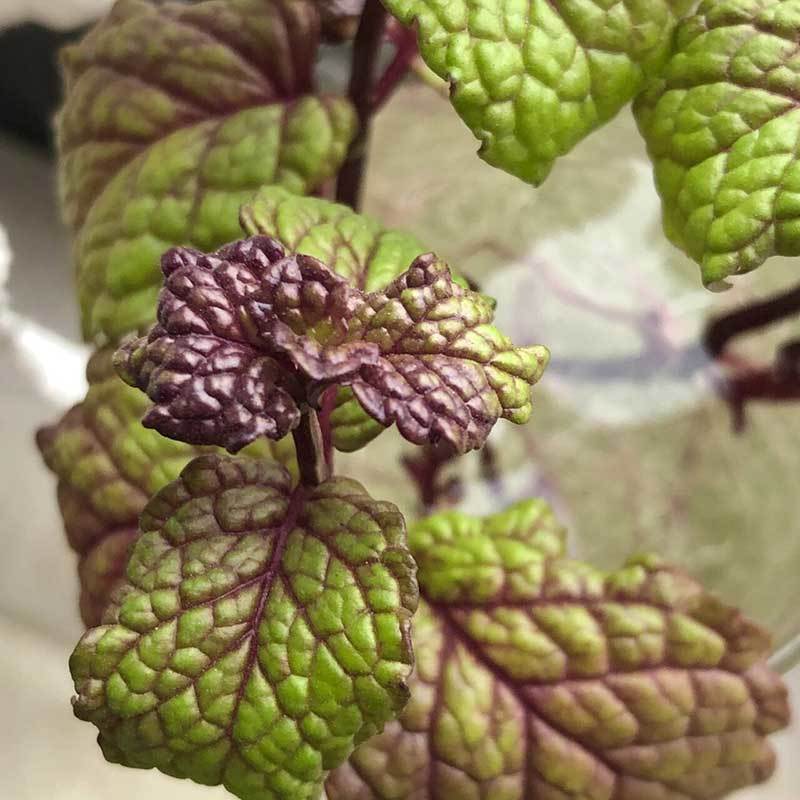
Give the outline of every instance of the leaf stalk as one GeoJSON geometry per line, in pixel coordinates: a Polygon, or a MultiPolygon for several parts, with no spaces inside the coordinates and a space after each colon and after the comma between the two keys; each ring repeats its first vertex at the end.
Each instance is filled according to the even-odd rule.
{"type": "Polygon", "coordinates": [[[317,412],[311,408],[303,413],[299,424],[292,432],[294,441],[301,482],[304,486],[313,487],[318,486],[330,478],[330,468],[328,460],[325,456],[325,451],[322,433],[317,412]]]}

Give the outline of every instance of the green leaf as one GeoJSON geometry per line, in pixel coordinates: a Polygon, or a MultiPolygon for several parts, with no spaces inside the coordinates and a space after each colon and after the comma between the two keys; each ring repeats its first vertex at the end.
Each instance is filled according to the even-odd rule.
{"type": "MultiPolygon", "coordinates": [[[[317,198],[296,196],[280,187],[266,187],[260,191],[253,201],[241,209],[241,225],[249,235],[262,234],[276,238],[290,251],[310,255],[317,258],[356,287],[370,291],[382,289],[405,270],[416,257],[427,250],[416,238],[405,232],[385,228],[374,218],[355,212],[347,206],[317,198]]],[[[339,450],[349,452],[360,449],[386,429],[364,411],[349,388],[342,388],[337,392],[336,404],[330,417],[333,444],[339,450]]]]}
{"type": "Polygon", "coordinates": [[[248,236],[265,235],[279,240],[288,251],[314,256],[356,288],[371,291],[383,289],[395,278],[407,269],[412,261],[427,250],[415,237],[403,231],[388,229],[372,217],[357,213],[347,206],[318,198],[298,196],[280,187],[266,187],[241,209],[241,225],[248,236]]]}
{"type": "Polygon", "coordinates": [[[193,4],[154,4],[140,0],[122,0],[80,43],[64,50],[66,100],[58,118],[61,194],[67,220],[77,235],[74,248],[85,338],[117,340],[124,333],[144,327],[152,321],[159,283],[158,258],[169,246],[188,243],[210,250],[239,236],[238,209],[261,185],[279,183],[294,192],[311,192],[336,173],[354,131],[355,117],[349,102],[339,97],[313,96],[312,70],[318,44],[319,20],[316,4],[302,0],[209,0],[193,4]]]}
{"type": "Polygon", "coordinates": [[[353,452],[359,450],[374,439],[384,431],[385,427],[367,413],[362,407],[353,393],[352,389],[346,387],[338,389],[333,407],[329,417],[331,432],[331,439],[335,448],[343,452],[353,452]]]}
{"type": "Polygon", "coordinates": [[[636,559],[617,572],[605,573],[564,557],[564,533],[543,500],[518,503],[503,513],[482,520],[451,511],[420,522],[409,532],[409,544],[419,565],[421,607],[415,619],[416,672],[411,685],[412,698],[399,720],[361,747],[326,783],[328,800],[462,800],[466,798],[614,800],[708,800],[769,777],[775,760],[765,736],[788,723],[787,695],[780,678],[767,668],[768,636],[738,612],[722,604],[684,574],[649,556],[636,559]]]}
{"type": "Polygon", "coordinates": [[[315,800],[326,771],[340,764],[360,742],[381,731],[406,703],[412,659],[408,625],[417,602],[413,563],[406,547],[404,519],[392,504],[374,501],[357,482],[334,477],[316,488],[292,488],[289,474],[274,462],[209,455],[197,458],[147,505],[128,567],[126,580],[103,625],[86,632],[69,662],[78,695],[73,704],[77,717],[93,722],[100,730],[99,742],[107,760],[138,768],[153,768],[207,785],[222,784],[243,800],[315,800]]]}
{"type": "Polygon", "coordinates": [[[531,415],[531,386],[540,379],[550,355],[543,346],[517,347],[493,325],[494,301],[464,288],[453,279],[447,265],[432,254],[421,255],[383,291],[363,292],[307,254],[288,255],[278,240],[257,236],[229,244],[211,255],[180,247],[167,252],[161,261],[166,283],[159,299],[158,322],[147,336],[127,342],[118,352],[115,365],[125,381],[147,393],[155,404],[145,417],[144,424],[180,441],[224,446],[233,453],[263,434],[278,440],[297,425],[304,405],[319,406],[323,393],[332,386],[350,386],[361,407],[383,427],[396,423],[402,436],[416,444],[444,442],[459,453],[480,447],[500,417],[522,425],[531,415]]]}
{"type": "Polygon", "coordinates": [[[753,269],[773,254],[800,256],[800,111],[797,107],[800,66],[797,56],[800,4],[791,0],[707,0],[678,28],[675,52],[663,72],[635,102],[636,117],[655,165],[656,182],[663,201],[664,228],[671,240],[701,264],[703,283],[710,284],[753,269]]]}
{"type": "Polygon", "coordinates": [[[666,61],[675,22],[672,3],[667,0],[630,0],[624,3],[601,0],[532,0],[528,2],[507,2],[503,0],[385,0],[386,7],[405,24],[417,26],[421,56],[433,72],[450,83],[453,106],[481,143],[480,155],[485,161],[537,186],[546,178],[557,158],[572,149],[579,141],[611,118],[638,93],[647,78],[666,61]]]}
{"type": "MultiPolygon", "coordinates": [[[[190,460],[208,449],[195,447],[167,439],[142,427],[140,420],[148,405],[147,399],[139,392],[127,386],[116,376],[112,364],[112,350],[107,348],[94,354],[87,368],[89,388],[84,400],[66,413],[59,422],[37,432],[37,443],[47,465],[58,478],[58,498],[68,542],[79,556],[78,571],[81,586],[80,609],[86,626],[98,624],[112,594],[124,572],[128,548],[137,535],[139,517],[149,498],[166,484],[175,479],[190,460]]],[[[253,456],[271,456],[297,474],[291,438],[275,443],[260,440],[245,452],[253,456]]]]}

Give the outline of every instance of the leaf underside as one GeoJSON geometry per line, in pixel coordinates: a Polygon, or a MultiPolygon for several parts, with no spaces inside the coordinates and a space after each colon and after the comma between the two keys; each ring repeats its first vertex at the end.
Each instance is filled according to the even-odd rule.
{"type": "MultiPolygon", "coordinates": [[[[89,389],[84,400],[72,408],[55,424],[42,429],[37,434],[37,444],[47,465],[58,478],[58,501],[69,546],[79,555],[80,605],[81,616],[87,626],[98,624],[113,592],[123,577],[130,545],[138,535],[139,516],[152,495],[177,477],[191,459],[212,448],[200,448],[164,438],[156,432],[143,428],[140,420],[148,405],[147,398],[118,379],[112,365],[113,349],[105,348],[92,355],[87,370],[89,389]]],[[[296,474],[297,470],[291,438],[277,442],[259,440],[244,452],[253,457],[270,456],[296,474]]]]}
{"type": "Polygon", "coordinates": [[[665,0],[629,0],[623,2],[551,0],[511,3],[500,0],[462,0],[446,3],[436,0],[386,0],[385,5],[403,23],[417,28],[421,56],[440,78],[450,81],[452,105],[481,143],[480,155],[485,161],[537,186],[547,177],[556,159],[613,116],[638,93],[647,78],[666,60],[675,22],[676,3],[665,0]]]}
{"type": "Polygon", "coordinates": [[[668,237],[701,265],[703,281],[708,285],[756,268],[773,254],[800,256],[800,108],[800,58],[798,51],[800,4],[794,0],[707,0],[678,28],[674,54],[662,73],[635,102],[637,120],[655,166],[656,182],[663,201],[664,224],[668,237]]]}
{"type": "Polygon", "coordinates": [[[57,121],[61,197],[66,218],[76,235],[74,250],[85,338],[114,340],[130,330],[143,329],[152,321],[159,284],[158,259],[168,247],[182,243],[212,249],[239,236],[238,209],[262,185],[278,183],[297,193],[312,192],[337,172],[354,131],[355,117],[348,100],[313,94],[312,71],[319,39],[319,16],[314,3],[303,0],[212,0],[191,4],[122,0],[81,42],[63,51],[66,99],[57,121]]]}
{"type": "Polygon", "coordinates": [[[73,702],[76,715],[97,725],[105,758],[131,767],[150,768],[208,785],[222,784],[243,800],[314,800],[326,772],[346,759],[356,745],[380,731],[408,700],[406,681],[411,669],[410,618],[416,606],[414,567],[406,547],[404,519],[393,505],[372,500],[357,482],[334,477],[316,488],[292,487],[289,474],[272,461],[207,455],[197,458],[147,505],[127,569],[127,576],[101,626],[88,630],[69,662],[78,695],[73,702]]]}
{"type": "Polygon", "coordinates": [[[541,346],[517,348],[492,325],[493,302],[456,284],[446,265],[431,254],[420,256],[382,291],[362,292],[309,255],[288,255],[276,240],[261,236],[234,243],[209,256],[183,247],[168,252],[161,261],[166,282],[159,301],[158,322],[147,337],[130,341],[118,353],[117,368],[127,382],[145,391],[155,404],[143,421],[168,436],[196,444],[217,444],[234,452],[262,434],[277,439],[295,428],[305,405],[316,406],[329,386],[350,386],[361,407],[382,427],[396,423],[402,436],[417,444],[442,441],[460,453],[480,446],[499,417],[523,424],[531,413],[531,386],[540,378],[550,354],[541,346]]]}
{"type": "Polygon", "coordinates": [[[723,605],[687,576],[650,557],[634,560],[617,572],[604,573],[564,557],[564,534],[543,501],[526,501],[485,520],[447,512],[416,524],[409,533],[410,548],[419,566],[421,604],[413,626],[417,668],[411,682],[411,700],[398,721],[357,750],[327,781],[327,800],[453,800],[570,798],[574,800],[708,800],[769,777],[775,759],[765,736],[787,725],[787,695],[780,679],[763,663],[770,647],[766,634],[736,611],[723,605]]]}

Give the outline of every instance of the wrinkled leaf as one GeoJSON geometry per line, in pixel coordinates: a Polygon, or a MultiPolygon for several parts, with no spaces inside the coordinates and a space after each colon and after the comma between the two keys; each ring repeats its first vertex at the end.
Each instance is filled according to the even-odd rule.
{"type": "Polygon", "coordinates": [[[412,699],[399,720],[361,747],[327,782],[328,800],[462,800],[466,798],[616,800],[709,800],[768,777],[775,759],[765,736],[788,723],[787,696],[781,681],[763,662],[770,646],[767,635],[738,612],[723,605],[690,578],[650,557],[636,559],[617,572],[604,573],[564,557],[564,534],[543,501],[526,501],[485,520],[448,512],[418,523],[410,532],[409,543],[419,566],[420,594],[424,599],[414,625],[417,666],[411,685],[412,699]]]}
{"type": "Polygon", "coordinates": [[[800,2],[775,0],[707,0],[678,29],[675,52],[664,71],[636,101],[636,116],[655,166],[656,182],[663,201],[664,226],[670,239],[700,263],[706,285],[755,268],[773,254],[800,255],[800,168],[797,157],[800,135],[800,111],[797,106],[800,65],[796,49],[800,23],[800,2]]]}
{"type": "MultiPolygon", "coordinates": [[[[268,187],[261,190],[253,201],[241,209],[241,225],[249,235],[263,234],[278,239],[289,251],[303,253],[317,258],[356,287],[370,291],[382,289],[405,270],[412,261],[426,249],[416,238],[402,231],[386,229],[375,219],[355,212],[347,206],[317,198],[297,196],[280,187],[268,187]]],[[[336,405],[330,417],[333,444],[337,449],[348,452],[360,449],[385,429],[365,412],[348,388],[341,388],[337,394],[336,405]]]]}
{"type": "MultiPolygon", "coordinates": [[[[149,498],[167,483],[175,479],[186,464],[203,450],[164,437],[142,427],[140,420],[148,405],[146,398],[123,383],[114,372],[111,361],[112,351],[106,348],[93,355],[87,370],[89,389],[84,400],[66,413],[59,422],[39,431],[37,441],[45,462],[58,478],[58,499],[69,544],[80,557],[78,568],[81,588],[80,603],[81,614],[86,626],[97,625],[113,591],[123,575],[129,545],[138,534],[138,518],[149,498]]],[[[261,439],[246,452],[251,455],[270,455],[296,472],[291,439],[271,444],[261,439]]]]}
{"type": "Polygon", "coordinates": [[[166,435],[195,443],[220,444],[233,452],[261,433],[277,439],[297,425],[300,406],[316,403],[329,385],[350,385],[361,406],[383,427],[396,423],[402,436],[417,444],[444,441],[460,452],[479,447],[499,417],[523,424],[531,414],[530,386],[540,378],[550,354],[541,346],[517,348],[491,324],[494,311],[492,301],[455,283],[446,265],[431,254],[421,256],[382,292],[362,293],[310,255],[287,255],[275,239],[255,237],[229,245],[211,256],[179,247],[166,253],[161,264],[166,278],[158,309],[159,322],[148,336],[130,342],[118,352],[117,367],[125,381],[145,391],[156,404],[143,421],[166,435]],[[253,375],[251,365],[265,358],[283,366],[253,375]],[[214,360],[218,349],[233,345],[237,355],[214,360]],[[286,405],[292,397],[298,406],[286,405]]]}
{"type": "Polygon", "coordinates": [[[344,98],[313,96],[312,70],[318,42],[319,17],[315,4],[304,0],[209,0],[193,4],[166,3],[157,5],[141,0],[122,0],[80,43],[64,50],[66,100],[57,120],[61,192],[66,218],[76,234],[75,255],[85,337],[113,339],[151,323],[159,284],[158,258],[169,246],[189,243],[209,250],[239,236],[238,209],[261,185],[278,183],[297,193],[312,191],[337,172],[354,129],[354,113],[344,98]]]}
{"type": "Polygon", "coordinates": [[[120,362],[130,383],[144,390],[156,404],[143,417],[144,427],[156,429],[165,436],[193,444],[217,444],[234,453],[263,435],[275,440],[285,437],[300,422],[300,412],[292,394],[284,387],[283,368],[278,362],[250,347],[216,337],[191,334],[172,336],[156,325],[145,346],[137,347],[127,364],[120,362]]]}
{"type": "MultiPolygon", "coordinates": [[[[359,322],[363,327],[358,336],[379,346],[380,358],[373,364],[365,364],[353,378],[347,380],[361,406],[383,426],[396,423],[402,436],[416,444],[446,442],[459,452],[480,447],[499,417],[523,425],[531,414],[531,386],[540,379],[550,355],[543,346],[517,347],[493,325],[494,303],[489,298],[464,288],[454,280],[446,264],[431,254],[418,257],[407,270],[383,291],[366,295],[359,322]]],[[[351,321],[351,337],[358,325],[351,321]]]]}
{"type": "Polygon", "coordinates": [[[417,601],[414,568],[406,547],[404,519],[392,504],[374,501],[357,482],[336,477],[313,489],[291,487],[290,475],[275,462],[207,455],[196,459],[149,503],[141,519],[141,535],[133,548],[125,582],[103,625],[87,631],[69,662],[76,687],[75,714],[100,728],[99,742],[107,760],[137,768],[151,768],[206,784],[222,784],[243,800],[314,800],[326,771],[340,764],[359,743],[379,731],[405,705],[412,658],[408,626],[417,601]]]}
{"type": "Polygon", "coordinates": [[[480,155],[485,161],[537,186],[547,177],[557,157],[568,152],[584,137],[611,118],[639,92],[646,78],[662,65],[668,54],[674,23],[674,4],[665,0],[635,0],[624,2],[533,0],[529,3],[509,3],[502,0],[461,0],[449,4],[434,0],[386,0],[385,6],[406,25],[417,25],[421,55],[430,69],[450,83],[453,106],[481,143],[480,155]]]}

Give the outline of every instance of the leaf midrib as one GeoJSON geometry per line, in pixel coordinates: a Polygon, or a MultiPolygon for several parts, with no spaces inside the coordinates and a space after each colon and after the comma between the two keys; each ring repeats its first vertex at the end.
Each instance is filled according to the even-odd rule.
{"type": "MultiPolygon", "coordinates": [[[[274,534],[275,543],[270,560],[260,580],[258,603],[252,617],[252,622],[247,631],[240,637],[239,641],[249,636],[250,640],[247,658],[242,673],[242,679],[238,687],[226,733],[230,741],[234,743],[233,728],[237,719],[240,705],[258,659],[258,633],[265,606],[279,573],[288,539],[298,520],[310,490],[302,484],[298,484],[290,496],[284,521],[274,534]]],[[[215,602],[220,598],[215,598],[215,602]]]]}
{"type": "MultiPolygon", "coordinates": [[[[483,668],[490,674],[495,682],[505,687],[514,698],[524,713],[533,715],[543,724],[551,728],[554,732],[570,743],[581,748],[591,758],[603,765],[614,776],[615,784],[622,773],[608,762],[602,753],[589,748],[572,734],[563,729],[548,718],[544,717],[522,692],[515,681],[502,668],[491,661],[469,637],[447,607],[431,600],[420,586],[420,593],[442,625],[445,640],[450,636],[483,668]]],[[[531,788],[530,783],[532,772],[530,765],[532,754],[532,745],[529,719],[524,718],[521,723],[525,741],[524,764],[522,772],[523,800],[531,796],[531,788]]],[[[441,693],[441,689],[437,687],[437,695],[441,693]]]]}

